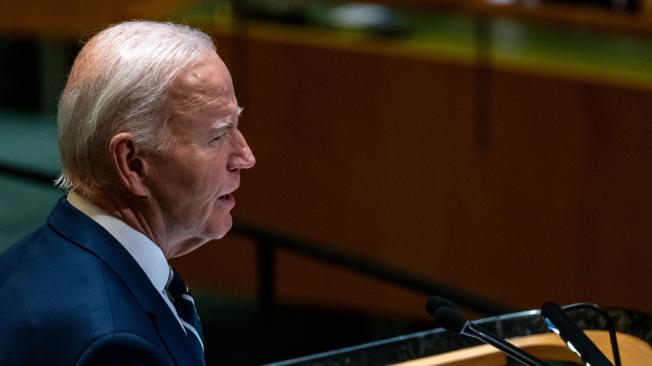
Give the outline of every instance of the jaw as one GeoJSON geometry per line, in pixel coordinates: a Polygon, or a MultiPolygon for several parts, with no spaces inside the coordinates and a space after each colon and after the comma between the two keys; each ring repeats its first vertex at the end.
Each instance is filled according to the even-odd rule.
{"type": "Polygon", "coordinates": [[[184,230],[180,229],[176,230],[177,240],[170,240],[167,250],[163,250],[168,259],[182,256],[191,252],[197,249],[210,241],[222,239],[232,227],[233,222],[230,210],[224,210],[224,206],[222,202],[215,202],[211,210],[208,210],[208,214],[201,218],[196,218],[197,222],[190,228],[184,230]]]}

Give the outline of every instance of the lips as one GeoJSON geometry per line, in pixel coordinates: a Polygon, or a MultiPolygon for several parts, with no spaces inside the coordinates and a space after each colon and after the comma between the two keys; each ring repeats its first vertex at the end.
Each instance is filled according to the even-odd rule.
{"type": "Polygon", "coordinates": [[[218,197],[219,200],[232,200],[234,198],[232,194],[230,193],[228,194],[226,194],[218,197]]]}
{"type": "Polygon", "coordinates": [[[238,188],[238,186],[235,187],[226,191],[227,193],[224,194],[218,197],[218,201],[223,203],[224,204],[225,204],[231,208],[233,208],[235,204],[235,198],[233,194],[238,188]]]}

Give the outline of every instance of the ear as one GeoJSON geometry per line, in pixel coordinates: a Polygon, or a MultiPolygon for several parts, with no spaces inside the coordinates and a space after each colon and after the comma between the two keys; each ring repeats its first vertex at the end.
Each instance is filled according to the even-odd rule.
{"type": "Polygon", "coordinates": [[[150,194],[149,190],[145,184],[146,164],[141,151],[134,141],[134,136],[128,132],[123,132],[114,136],[109,143],[109,148],[110,158],[114,167],[117,179],[122,186],[135,195],[140,196],[145,196],[150,194]]]}

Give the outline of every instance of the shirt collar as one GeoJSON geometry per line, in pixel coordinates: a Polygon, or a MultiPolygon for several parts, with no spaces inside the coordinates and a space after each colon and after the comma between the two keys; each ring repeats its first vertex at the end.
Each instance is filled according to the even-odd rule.
{"type": "Polygon", "coordinates": [[[67,196],[67,200],[72,206],[76,208],[96,222],[111,234],[127,251],[131,255],[148,277],[155,288],[160,292],[162,292],[168,280],[169,272],[169,265],[160,247],[145,235],[128,225],[123,221],[111,215],[84,197],[71,190],[67,196]]]}

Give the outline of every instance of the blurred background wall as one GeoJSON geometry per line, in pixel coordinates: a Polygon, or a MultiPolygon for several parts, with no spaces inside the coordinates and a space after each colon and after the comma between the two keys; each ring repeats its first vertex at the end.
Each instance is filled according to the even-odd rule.
{"type": "MultiPolygon", "coordinates": [[[[365,4],[342,1],[84,1],[41,1],[3,2],[0,25],[0,163],[53,178],[58,172],[55,136],[56,98],[80,43],[105,26],[120,20],[139,18],[182,21],[214,35],[219,52],[231,70],[240,104],[245,107],[240,126],[257,156],[257,167],[244,173],[234,212],[236,220],[312,241],[474,293],[519,310],[537,308],[548,299],[563,303],[583,301],[652,312],[652,247],[652,15],[647,1],[379,1],[365,4]]],[[[312,344],[242,360],[242,364],[294,356],[432,326],[422,310],[426,296],[279,249],[275,255],[275,301],[292,309],[284,320],[285,332],[312,344]],[[333,313],[346,315],[332,336],[312,339],[333,313]],[[322,323],[291,325],[307,321],[300,309],[317,309],[322,323]],[[381,319],[381,323],[361,322],[359,315],[381,319]]],[[[190,284],[230,311],[251,310],[260,286],[257,243],[234,234],[175,261],[190,284]]],[[[0,249],[5,247],[43,221],[62,191],[6,173],[0,176],[0,249]]],[[[215,343],[244,339],[258,327],[247,311],[242,321],[216,320],[215,343]]]]}

